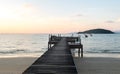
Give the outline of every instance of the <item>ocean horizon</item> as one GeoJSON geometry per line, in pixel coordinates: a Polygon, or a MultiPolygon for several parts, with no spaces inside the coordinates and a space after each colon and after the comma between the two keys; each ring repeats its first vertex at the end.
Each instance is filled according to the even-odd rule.
{"type": "MultiPolygon", "coordinates": [[[[4,58],[21,57],[38,57],[42,55],[42,54],[48,50],[47,48],[48,38],[49,34],[0,34],[0,58],[4,58]]],[[[79,35],[81,36],[81,40],[83,45],[84,51],[84,56],[87,57],[109,57],[120,58],[120,34],[92,34],[92,36],[89,35],[89,33],[87,39],[83,34],[79,35]]],[[[63,36],[70,36],[73,34],[63,34],[63,36]]],[[[76,55],[77,57],[77,49],[73,51],[76,55]]],[[[76,34],[74,34],[74,36],[79,36],[76,34]]]]}

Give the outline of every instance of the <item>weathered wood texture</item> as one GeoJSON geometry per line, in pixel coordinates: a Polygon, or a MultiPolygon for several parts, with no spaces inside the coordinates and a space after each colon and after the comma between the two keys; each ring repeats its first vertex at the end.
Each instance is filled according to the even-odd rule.
{"type": "Polygon", "coordinates": [[[77,71],[73,60],[72,55],[70,51],[69,46],[67,42],[66,38],[62,37],[64,38],[61,38],[60,40],[56,45],[52,47],[47,51],[39,58],[27,69],[22,73],[24,74],[77,74],[77,71]]]}

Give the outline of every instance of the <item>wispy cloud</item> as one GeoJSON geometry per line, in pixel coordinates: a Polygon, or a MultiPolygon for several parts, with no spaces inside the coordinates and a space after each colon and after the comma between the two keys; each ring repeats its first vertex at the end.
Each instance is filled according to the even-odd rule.
{"type": "Polygon", "coordinates": [[[82,14],[77,14],[76,17],[81,17],[85,15],[82,14]]]}
{"type": "Polygon", "coordinates": [[[105,21],[105,23],[115,23],[115,21],[109,20],[110,21],[105,21]]]}
{"type": "Polygon", "coordinates": [[[112,24],[116,23],[120,23],[120,18],[112,20],[110,20],[103,22],[105,23],[112,24]]]}
{"type": "Polygon", "coordinates": [[[83,17],[85,15],[81,14],[75,14],[71,15],[71,17],[78,18],[79,17],[83,17]]]}

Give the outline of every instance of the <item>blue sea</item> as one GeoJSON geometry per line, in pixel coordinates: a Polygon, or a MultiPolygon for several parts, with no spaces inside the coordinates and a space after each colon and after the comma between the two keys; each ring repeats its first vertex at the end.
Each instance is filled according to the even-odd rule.
{"type": "MultiPolygon", "coordinates": [[[[38,57],[42,55],[45,51],[47,51],[48,35],[49,34],[0,34],[0,58],[4,58],[17,57],[38,57]]],[[[83,45],[84,49],[84,56],[87,57],[116,57],[116,58],[120,57],[120,34],[93,34],[92,36],[88,35],[87,39],[84,35],[81,34],[81,41],[83,45]]],[[[65,34],[62,36],[65,36],[69,35],[69,36],[72,34],[65,34]]],[[[77,53],[77,49],[73,52],[77,53]]]]}

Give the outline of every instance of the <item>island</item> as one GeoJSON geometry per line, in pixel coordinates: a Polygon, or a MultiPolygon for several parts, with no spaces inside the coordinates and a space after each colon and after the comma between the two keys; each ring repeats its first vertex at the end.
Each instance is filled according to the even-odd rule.
{"type": "Polygon", "coordinates": [[[87,30],[82,32],[78,32],[78,34],[88,33],[92,34],[90,33],[95,34],[114,34],[114,32],[113,32],[110,30],[109,30],[98,28],[99,29],[95,29],[87,30]]]}

